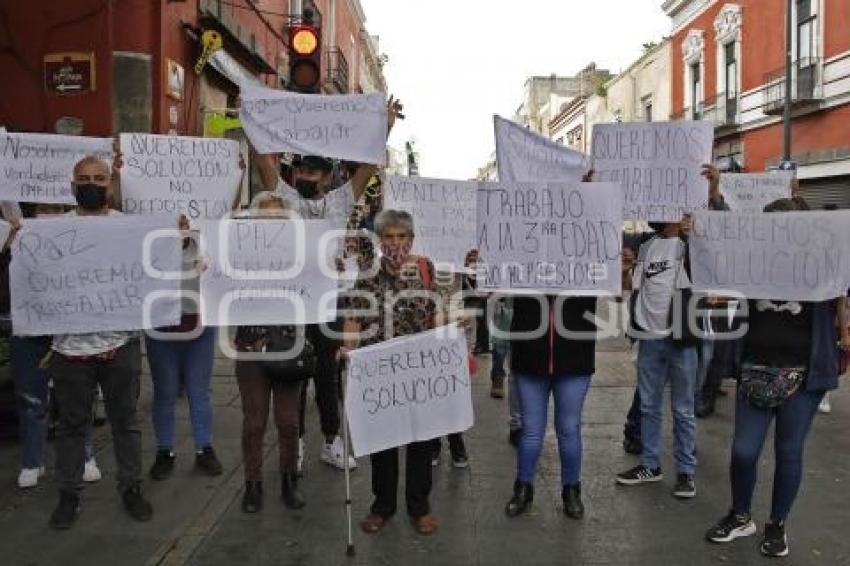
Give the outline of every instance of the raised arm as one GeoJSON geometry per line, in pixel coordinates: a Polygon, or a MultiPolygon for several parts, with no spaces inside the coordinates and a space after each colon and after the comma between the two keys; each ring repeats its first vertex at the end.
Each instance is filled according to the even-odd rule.
{"type": "MultiPolygon", "coordinates": [[[[370,180],[378,171],[377,166],[370,164],[360,164],[351,178],[351,183],[355,201],[359,201],[363,194],[370,180]]],[[[387,135],[388,137],[397,120],[404,119],[403,106],[401,102],[390,95],[387,105],[387,124],[388,126],[387,135]]]]}

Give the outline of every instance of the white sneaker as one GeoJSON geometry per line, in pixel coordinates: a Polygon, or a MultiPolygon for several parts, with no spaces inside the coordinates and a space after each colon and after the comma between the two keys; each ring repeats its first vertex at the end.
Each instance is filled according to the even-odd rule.
{"type": "Polygon", "coordinates": [[[297,474],[300,478],[303,474],[304,456],[305,446],[303,438],[299,438],[298,442],[297,465],[297,474]]]}
{"type": "Polygon", "coordinates": [[[823,396],[821,403],[819,405],[818,409],[820,413],[827,414],[831,413],[831,406],[829,397],[828,393],[823,396]]]}
{"type": "Polygon", "coordinates": [[[22,468],[19,474],[17,482],[19,488],[24,489],[32,488],[37,486],[39,478],[44,475],[45,471],[44,466],[39,468],[22,468]]]}
{"type": "MultiPolygon", "coordinates": [[[[321,460],[328,464],[343,470],[345,469],[344,448],[341,437],[336,436],[332,443],[325,442],[321,454],[321,460]]],[[[351,456],[348,457],[348,469],[352,470],[357,468],[356,460],[351,456]]]]}
{"type": "Polygon", "coordinates": [[[93,458],[85,462],[83,477],[83,481],[87,483],[92,483],[100,481],[102,479],[102,475],[97,465],[96,460],[93,458]]]}

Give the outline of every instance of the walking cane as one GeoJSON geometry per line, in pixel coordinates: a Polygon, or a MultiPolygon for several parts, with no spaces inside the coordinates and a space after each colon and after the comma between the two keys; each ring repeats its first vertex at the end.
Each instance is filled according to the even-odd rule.
{"type": "Polygon", "coordinates": [[[347,546],[346,555],[349,557],[354,557],[356,553],[353,541],[352,520],[352,502],[350,480],[349,453],[349,432],[345,404],[347,384],[345,374],[346,363],[343,359],[339,366],[339,382],[341,386],[342,402],[342,418],[344,453],[344,470],[346,490],[345,504],[347,520],[347,546]]]}

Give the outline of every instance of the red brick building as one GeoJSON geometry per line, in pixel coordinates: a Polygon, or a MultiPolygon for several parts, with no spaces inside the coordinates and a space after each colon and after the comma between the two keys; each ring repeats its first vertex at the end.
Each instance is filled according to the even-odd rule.
{"type": "MultiPolygon", "coordinates": [[[[673,20],[671,77],[673,118],[701,118],[715,121],[715,159],[721,166],[736,163],[749,172],[765,171],[777,165],[783,153],[782,113],[785,95],[785,0],[666,0],[662,7],[673,20]]],[[[799,164],[798,175],[808,201],[815,207],[832,204],[850,208],[850,30],[850,0],[793,0],[792,85],[792,159],[799,164]]]]}

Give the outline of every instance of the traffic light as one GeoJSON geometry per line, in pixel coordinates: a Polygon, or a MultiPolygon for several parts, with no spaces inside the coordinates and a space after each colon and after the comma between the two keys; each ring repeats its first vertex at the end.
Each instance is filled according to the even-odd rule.
{"type": "Polygon", "coordinates": [[[295,91],[305,93],[319,93],[321,80],[321,35],[320,30],[313,22],[313,11],[305,8],[302,22],[290,28],[289,35],[290,59],[290,88],[295,91]]]}

